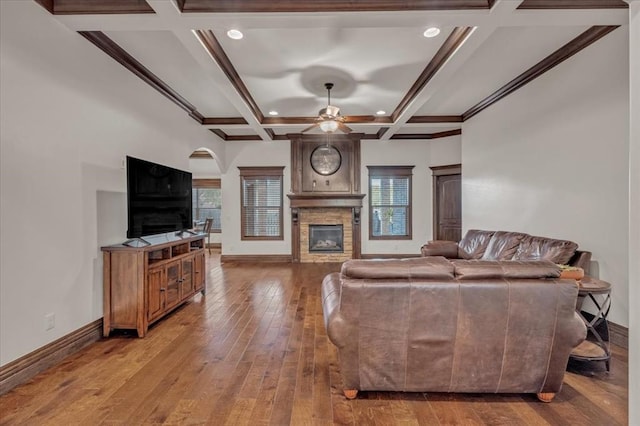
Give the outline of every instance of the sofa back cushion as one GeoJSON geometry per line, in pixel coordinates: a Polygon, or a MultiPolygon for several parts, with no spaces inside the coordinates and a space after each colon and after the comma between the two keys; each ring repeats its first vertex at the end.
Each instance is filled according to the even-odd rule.
{"type": "Polygon", "coordinates": [[[483,255],[491,238],[496,231],[476,230],[472,229],[467,231],[465,235],[458,245],[458,257],[462,259],[480,259],[483,255]]]}
{"type": "Polygon", "coordinates": [[[566,240],[558,240],[549,238],[533,236],[526,236],[521,242],[512,260],[548,260],[554,263],[561,264],[567,264],[574,254],[578,246],[576,243],[566,240]]]}
{"type": "Polygon", "coordinates": [[[511,260],[515,254],[521,241],[528,235],[523,233],[498,231],[493,234],[481,259],[486,260],[511,260]]]}
{"type": "Polygon", "coordinates": [[[540,261],[498,261],[476,260],[454,260],[453,263],[455,270],[456,279],[463,280],[500,279],[500,278],[515,279],[528,279],[555,278],[559,277],[561,272],[559,267],[553,262],[544,260],[540,261]]]}
{"type": "Polygon", "coordinates": [[[416,279],[453,280],[454,266],[444,257],[436,256],[430,257],[411,258],[401,259],[389,259],[349,260],[343,263],[341,271],[341,275],[346,278],[363,279],[416,279]]]}

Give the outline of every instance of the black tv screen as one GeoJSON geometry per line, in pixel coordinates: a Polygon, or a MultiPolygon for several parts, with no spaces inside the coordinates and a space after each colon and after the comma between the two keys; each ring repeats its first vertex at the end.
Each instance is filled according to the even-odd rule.
{"type": "Polygon", "coordinates": [[[192,177],[191,173],[151,162],[127,156],[127,195],[128,223],[127,238],[138,238],[144,236],[185,230],[192,228],[192,177]]]}

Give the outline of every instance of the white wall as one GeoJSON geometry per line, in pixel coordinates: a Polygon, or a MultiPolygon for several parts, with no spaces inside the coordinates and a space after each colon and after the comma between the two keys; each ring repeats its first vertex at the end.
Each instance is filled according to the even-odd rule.
{"type": "Polygon", "coordinates": [[[361,192],[368,193],[368,171],[367,166],[391,165],[396,166],[414,166],[412,180],[412,240],[369,240],[369,201],[368,194],[363,200],[363,206],[361,220],[362,254],[419,254],[421,246],[433,237],[432,222],[432,173],[429,167],[454,164],[459,164],[461,160],[461,140],[459,135],[445,138],[430,140],[402,141],[387,141],[365,140],[361,142],[361,192]]]}
{"type": "MultiPolygon", "coordinates": [[[[629,48],[630,58],[630,138],[629,161],[630,179],[629,198],[630,202],[629,215],[629,300],[637,303],[640,299],[640,262],[637,261],[640,257],[640,121],[637,117],[640,117],[640,0],[629,1],[630,13],[630,44],[629,48]]],[[[640,346],[640,309],[629,309],[629,425],[640,424],[640,405],[631,402],[640,400],[640,346]]]]}
{"type": "Polygon", "coordinates": [[[523,231],[531,234],[573,240],[582,248],[593,252],[592,274],[612,283],[612,306],[609,319],[621,325],[628,326],[628,152],[629,142],[628,27],[621,27],[514,93],[463,124],[462,149],[463,179],[463,227],[523,231]]]}
{"type": "Polygon", "coordinates": [[[226,172],[222,174],[221,179],[223,208],[222,213],[222,255],[243,255],[248,254],[265,255],[269,254],[278,255],[291,255],[291,217],[290,204],[286,194],[291,192],[290,141],[264,141],[262,142],[237,142],[229,143],[226,147],[226,172]],[[241,241],[240,202],[240,179],[238,167],[257,167],[259,166],[285,166],[283,173],[283,225],[284,239],[276,241],[241,241]]]}
{"type": "Polygon", "coordinates": [[[195,148],[205,146],[224,156],[224,145],[160,94],[80,36],[60,24],[34,1],[1,1],[0,6],[0,86],[1,195],[0,334],[0,364],[5,364],[85,325],[102,317],[101,245],[124,241],[126,236],[125,170],[120,166],[126,154],[184,169],[188,167],[188,157],[195,148]],[[54,330],[45,331],[44,316],[54,312],[56,322],[54,330]]]}

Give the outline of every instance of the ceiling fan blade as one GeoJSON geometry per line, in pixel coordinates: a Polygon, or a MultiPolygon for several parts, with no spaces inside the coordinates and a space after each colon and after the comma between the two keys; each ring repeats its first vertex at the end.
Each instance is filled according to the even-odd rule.
{"type": "Polygon", "coordinates": [[[343,132],[348,134],[352,132],[352,129],[343,123],[342,122],[338,122],[338,129],[342,131],[343,132]]]}
{"type": "Polygon", "coordinates": [[[301,133],[304,133],[311,130],[319,125],[319,123],[316,123],[308,127],[301,131],[301,133]]]}

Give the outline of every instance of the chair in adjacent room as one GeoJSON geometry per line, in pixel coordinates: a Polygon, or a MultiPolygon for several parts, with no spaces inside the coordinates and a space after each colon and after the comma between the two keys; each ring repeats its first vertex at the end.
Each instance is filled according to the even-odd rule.
{"type": "Polygon", "coordinates": [[[209,252],[210,255],[211,253],[211,248],[210,237],[213,220],[212,218],[207,218],[205,221],[202,232],[206,234],[207,241],[207,245],[209,252]]]}

